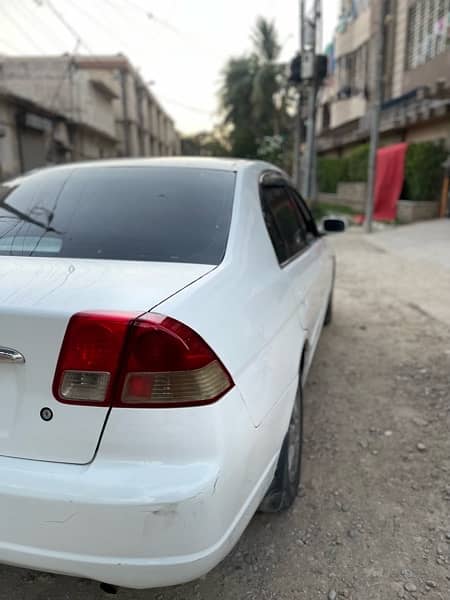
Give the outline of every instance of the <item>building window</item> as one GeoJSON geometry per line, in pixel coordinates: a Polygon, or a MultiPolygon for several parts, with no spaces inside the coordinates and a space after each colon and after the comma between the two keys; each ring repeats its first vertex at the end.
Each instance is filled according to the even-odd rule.
{"type": "Polygon", "coordinates": [[[347,98],[352,96],[364,94],[367,86],[368,62],[368,44],[364,43],[354,51],[343,56],[338,59],[337,64],[338,98],[347,98]]]}
{"type": "Polygon", "coordinates": [[[408,70],[413,69],[431,60],[443,52],[450,47],[450,0],[418,0],[409,8],[407,35],[406,68],[408,70]]]}

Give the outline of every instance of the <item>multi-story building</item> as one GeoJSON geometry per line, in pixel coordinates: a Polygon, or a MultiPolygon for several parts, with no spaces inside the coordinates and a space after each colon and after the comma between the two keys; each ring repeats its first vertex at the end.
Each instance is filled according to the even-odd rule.
{"type": "Polygon", "coordinates": [[[36,102],[31,101],[27,98],[0,87],[0,181],[13,177],[18,174],[48,164],[54,164],[71,160],[72,154],[72,146],[69,140],[69,129],[67,119],[58,109],[51,110],[36,102]]]}
{"type": "Polygon", "coordinates": [[[0,104],[4,118],[0,120],[0,165],[2,177],[10,176],[38,166],[71,160],[84,160],[120,156],[151,156],[180,154],[180,139],[173,122],[158,102],[138,73],[123,55],[91,57],[65,55],[56,57],[0,57],[0,104]]]}
{"type": "Polygon", "coordinates": [[[180,153],[181,143],[173,121],[165,111],[150,90],[147,84],[122,54],[114,57],[109,56],[99,57],[79,57],[75,59],[76,68],[80,71],[86,73],[88,77],[101,79],[107,87],[114,87],[116,94],[113,102],[118,143],[118,154],[122,156],[148,156],[175,155],[180,153]]]}
{"type": "Polygon", "coordinates": [[[376,34],[379,28],[380,2],[385,2],[385,36],[383,50],[382,110],[380,130],[383,142],[441,140],[450,148],[450,0],[343,0],[341,18],[335,34],[334,49],[334,72],[321,92],[318,123],[319,137],[318,148],[321,153],[341,152],[355,144],[367,140],[369,136],[369,118],[375,75],[376,34]]]}

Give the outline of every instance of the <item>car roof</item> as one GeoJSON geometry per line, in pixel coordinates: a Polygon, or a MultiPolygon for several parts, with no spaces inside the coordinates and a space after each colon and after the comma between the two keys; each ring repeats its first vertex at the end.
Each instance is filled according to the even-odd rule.
{"type": "Polygon", "coordinates": [[[258,164],[265,164],[260,161],[242,159],[226,158],[200,157],[191,157],[177,156],[175,157],[133,158],[126,158],[104,159],[92,161],[67,163],[56,166],[46,167],[31,172],[25,175],[31,175],[37,172],[52,169],[71,169],[85,169],[99,167],[110,167],[114,168],[127,167],[170,167],[217,170],[236,172],[240,171],[250,166],[258,164]]]}

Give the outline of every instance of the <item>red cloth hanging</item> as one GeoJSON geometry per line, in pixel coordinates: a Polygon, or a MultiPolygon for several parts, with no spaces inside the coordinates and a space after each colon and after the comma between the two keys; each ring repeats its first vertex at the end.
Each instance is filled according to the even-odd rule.
{"type": "Polygon", "coordinates": [[[397,209],[397,204],[403,187],[405,164],[405,159],[408,143],[399,143],[379,149],[377,153],[375,189],[374,216],[374,220],[388,221],[392,221],[396,219],[397,209]]]}

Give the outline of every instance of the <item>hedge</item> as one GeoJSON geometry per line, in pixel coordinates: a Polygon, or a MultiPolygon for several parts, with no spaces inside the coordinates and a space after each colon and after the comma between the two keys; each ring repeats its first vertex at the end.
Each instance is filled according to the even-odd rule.
{"type": "Polygon", "coordinates": [[[357,147],[350,152],[345,158],[347,165],[347,181],[354,182],[366,181],[367,177],[369,156],[370,147],[368,143],[357,147]]]}
{"type": "Polygon", "coordinates": [[[442,164],[448,156],[448,152],[443,145],[430,142],[410,144],[407,151],[405,169],[405,177],[404,198],[411,200],[438,200],[440,196],[443,176],[443,171],[442,164]]]}
{"type": "MultiPolygon", "coordinates": [[[[442,164],[448,156],[448,152],[443,145],[431,142],[409,144],[405,164],[405,183],[402,194],[402,199],[419,200],[437,200],[440,195],[443,173],[442,164]]],[[[367,182],[369,145],[365,144],[355,148],[347,156],[340,158],[318,158],[318,181],[320,192],[336,193],[338,182],[367,182]]]]}
{"type": "Polygon", "coordinates": [[[318,157],[318,172],[317,172],[319,191],[327,193],[336,193],[337,189],[337,184],[342,181],[347,181],[347,176],[346,171],[347,165],[345,160],[343,160],[332,158],[318,157]]]}

